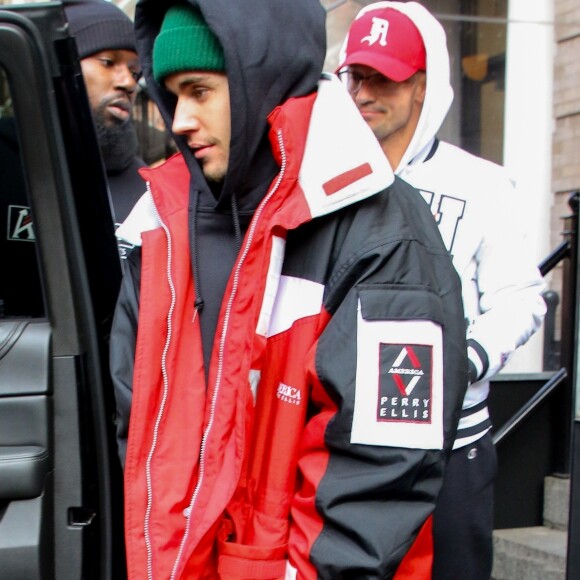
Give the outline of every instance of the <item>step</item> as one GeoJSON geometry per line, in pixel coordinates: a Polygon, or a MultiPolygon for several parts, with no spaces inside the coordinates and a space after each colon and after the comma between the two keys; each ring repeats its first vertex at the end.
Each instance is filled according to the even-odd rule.
{"type": "Polygon", "coordinates": [[[543,517],[544,525],[553,528],[561,530],[566,530],[568,525],[569,511],[570,483],[570,477],[549,476],[544,479],[544,496],[543,517]]]}
{"type": "Polygon", "coordinates": [[[492,574],[492,580],[565,580],[567,540],[567,532],[541,526],[537,527],[497,530],[494,531],[494,562],[492,574]]]}

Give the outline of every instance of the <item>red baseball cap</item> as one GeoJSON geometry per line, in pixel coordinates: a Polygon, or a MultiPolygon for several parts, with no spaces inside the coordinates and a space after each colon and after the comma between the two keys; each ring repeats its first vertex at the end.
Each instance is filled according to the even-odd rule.
{"type": "Polygon", "coordinates": [[[408,79],[419,70],[426,70],[426,58],[425,47],[420,32],[410,18],[401,12],[393,8],[383,8],[374,10],[369,10],[352,22],[348,35],[344,60],[339,66],[337,71],[348,65],[357,64],[369,66],[396,82],[401,82],[408,79]]]}

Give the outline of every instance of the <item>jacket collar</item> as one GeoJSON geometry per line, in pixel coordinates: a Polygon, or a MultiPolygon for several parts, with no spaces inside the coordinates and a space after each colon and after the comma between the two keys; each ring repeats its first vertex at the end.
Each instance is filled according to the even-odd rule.
{"type": "MultiPolygon", "coordinates": [[[[285,179],[298,182],[310,215],[280,221],[295,224],[317,217],[326,215],[374,195],[390,186],[394,180],[394,175],[387,159],[374,135],[358,111],[354,103],[341,82],[333,75],[324,75],[319,84],[318,91],[310,96],[291,99],[273,111],[269,118],[274,151],[278,148],[278,135],[283,143],[284,151],[277,154],[286,156],[287,166],[285,179]]],[[[160,226],[158,213],[153,205],[152,195],[148,193],[137,204],[127,219],[117,230],[117,237],[137,246],[141,244],[140,232],[160,226]]],[[[188,181],[182,177],[188,171],[180,154],[155,169],[141,169],[141,174],[147,179],[153,179],[156,174],[172,175],[172,183],[179,179],[186,190],[188,181]]],[[[294,211],[296,206],[284,207],[287,211],[294,211]]]]}
{"type": "Polygon", "coordinates": [[[274,111],[270,118],[273,133],[282,131],[284,141],[294,149],[301,149],[301,155],[293,155],[296,164],[288,169],[290,174],[294,171],[313,218],[331,213],[375,194],[390,186],[395,179],[388,161],[374,135],[360,114],[343,84],[333,75],[324,75],[320,82],[313,104],[309,104],[309,97],[292,99],[274,111]],[[294,120],[307,119],[307,131],[301,122],[294,120]],[[311,113],[303,109],[310,105],[311,113]]]}

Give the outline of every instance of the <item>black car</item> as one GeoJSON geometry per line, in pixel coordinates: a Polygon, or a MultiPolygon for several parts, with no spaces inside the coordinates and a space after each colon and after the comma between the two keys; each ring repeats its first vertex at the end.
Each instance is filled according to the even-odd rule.
{"type": "Polygon", "coordinates": [[[108,336],[121,273],[108,191],[74,39],[69,36],[61,4],[53,2],[5,7],[0,10],[0,505],[0,576],[3,580],[125,578],[123,542],[122,477],[114,442],[114,404],[108,369],[108,336]]]}

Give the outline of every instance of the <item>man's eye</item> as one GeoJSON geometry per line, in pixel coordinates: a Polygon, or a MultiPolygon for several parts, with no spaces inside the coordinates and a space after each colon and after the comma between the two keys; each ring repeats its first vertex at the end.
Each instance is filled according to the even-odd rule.
{"type": "Polygon", "coordinates": [[[132,78],[137,82],[141,79],[142,75],[142,71],[131,71],[132,78]]]}
{"type": "Polygon", "coordinates": [[[207,88],[203,87],[195,87],[192,91],[193,97],[197,99],[203,99],[208,93],[209,92],[207,88]]]}
{"type": "Polygon", "coordinates": [[[382,76],[377,76],[375,81],[380,89],[384,91],[391,90],[389,91],[396,90],[399,83],[396,82],[386,77],[382,76]]]}
{"type": "Polygon", "coordinates": [[[100,58],[99,60],[102,65],[106,68],[110,68],[110,67],[114,66],[113,60],[105,58],[100,58]]]}

